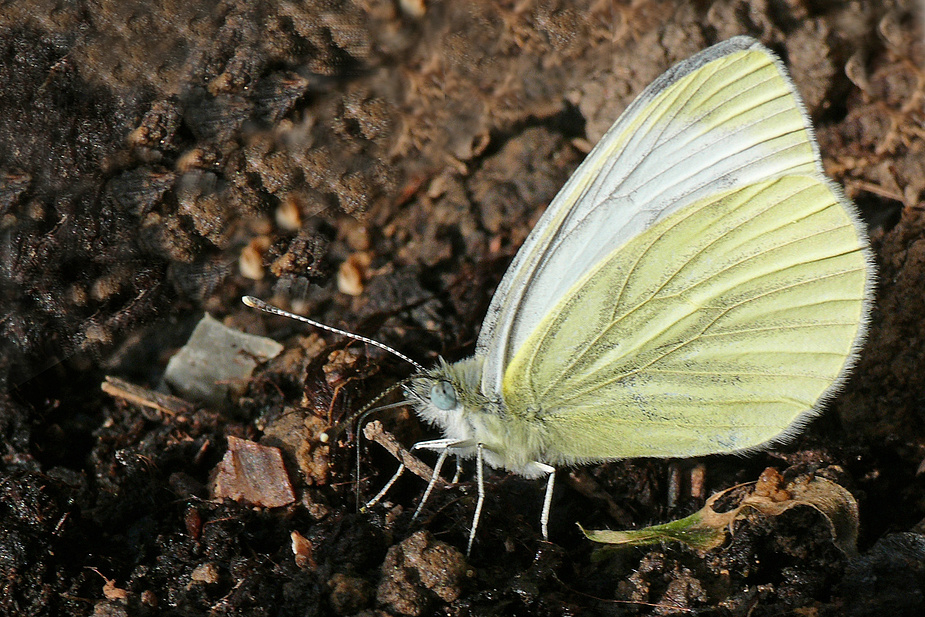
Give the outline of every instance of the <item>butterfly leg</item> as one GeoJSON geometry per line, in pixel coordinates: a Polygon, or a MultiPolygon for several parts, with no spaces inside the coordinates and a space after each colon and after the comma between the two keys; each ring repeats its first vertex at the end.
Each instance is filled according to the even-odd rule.
{"type": "Polygon", "coordinates": [[[452,480],[450,484],[457,484],[460,480],[461,475],[462,471],[461,458],[457,455],[455,458],[456,466],[456,470],[452,480]]]}
{"type": "Polygon", "coordinates": [[[479,443],[476,447],[477,449],[476,460],[478,499],[468,541],[466,556],[470,555],[481,514],[485,496],[483,473],[483,444],[479,443]]]}
{"type": "Polygon", "coordinates": [[[451,439],[439,439],[435,440],[426,441],[415,444],[411,447],[411,451],[418,449],[428,449],[441,451],[439,458],[435,464],[433,473],[426,489],[412,518],[412,521],[416,519],[422,510],[434,487],[438,478],[443,465],[451,449],[472,447],[473,442],[466,440],[462,441],[451,439]]]}
{"type": "MultiPolygon", "coordinates": [[[[469,440],[462,441],[445,439],[421,442],[412,446],[412,450],[423,448],[436,450],[443,449],[435,465],[433,475],[414,515],[413,519],[417,517],[429,496],[447,456],[452,449],[476,447],[476,462],[478,497],[473,521],[470,532],[467,548],[467,557],[471,552],[485,498],[484,481],[484,466],[483,443],[475,444],[469,440]]],[[[457,470],[454,482],[458,481],[460,470],[459,458],[457,456],[457,470]]]]}
{"type": "Polygon", "coordinates": [[[365,504],[364,509],[370,508],[378,503],[387,493],[393,485],[403,473],[406,468],[404,464],[400,463],[398,470],[396,472],[380,491],[370,500],[365,504]]]}
{"type": "Polygon", "coordinates": [[[412,517],[412,521],[416,520],[431,493],[434,486],[440,474],[441,470],[450,450],[450,447],[445,447],[441,452],[434,466],[433,473],[429,481],[424,493],[419,502],[419,504],[412,517]]]}
{"type": "MultiPolygon", "coordinates": [[[[380,491],[370,500],[365,504],[365,508],[369,508],[377,504],[383,498],[406,469],[406,466],[400,462],[398,470],[395,473],[380,491]]],[[[453,440],[444,439],[420,442],[413,445],[411,450],[425,448],[437,450],[446,449],[457,442],[453,440]]],[[[434,474],[431,479],[425,498],[434,484],[439,473],[439,466],[438,466],[434,474]]],[[[438,465],[442,466],[442,461],[438,461],[438,465]]]]}
{"type": "Polygon", "coordinates": [[[555,474],[556,470],[554,467],[541,463],[536,463],[544,472],[548,473],[548,477],[541,516],[541,528],[543,539],[548,541],[548,521],[554,487],[555,474]]]}

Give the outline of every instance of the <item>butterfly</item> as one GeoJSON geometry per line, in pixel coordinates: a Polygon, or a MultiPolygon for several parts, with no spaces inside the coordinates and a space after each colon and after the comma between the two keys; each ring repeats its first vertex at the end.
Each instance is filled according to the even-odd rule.
{"type": "Polygon", "coordinates": [[[413,446],[441,452],[422,506],[447,455],[475,459],[479,493],[467,548],[471,551],[484,499],[483,465],[506,470],[528,478],[547,477],[541,525],[545,539],[556,468],[636,457],[685,457],[756,450],[792,437],[842,385],[863,340],[872,298],[874,271],[866,231],[854,207],[824,174],[808,115],[779,58],[755,40],[741,35],[711,47],[674,66],[645,89],[611,127],[557,195],[517,253],[493,296],[472,357],[419,370],[402,387],[417,416],[438,428],[444,436],[413,446]]]}

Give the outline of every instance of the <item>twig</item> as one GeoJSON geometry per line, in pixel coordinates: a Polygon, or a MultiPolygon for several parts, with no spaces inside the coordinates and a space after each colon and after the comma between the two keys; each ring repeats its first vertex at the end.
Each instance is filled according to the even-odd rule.
{"type": "Polygon", "coordinates": [[[194,411],[194,406],[186,400],[173,396],[148,389],[111,376],[106,376],[104,381],[101,385],[101,390],[113,397],[122,399],[128,402],[152,409],[167,415],[174,415],[188,413],[194,411]]]}
{"type": "MultiPolygon", "coordinates": [[[[402,446],[395,437],[384,429],[380,421],[374,420],[364,426],[363,433],[366,438],[379,444],[391,454],[410,471],[426,481],[430,481],[434,473],[433,469],[402,446]]],[[[435,486],[444,488],[452,485],[441,478],[437,478],[435,486]]]]}

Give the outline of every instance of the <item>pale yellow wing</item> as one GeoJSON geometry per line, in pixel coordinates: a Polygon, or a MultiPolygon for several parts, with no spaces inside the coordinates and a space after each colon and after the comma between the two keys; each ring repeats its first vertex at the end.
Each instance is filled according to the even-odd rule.
{"type": "Polygon", "coordinates": [[[491,399],[499,397],[504,370],[542,318],[559,303],[575,281],[617,247],[662,218],[714,193],[789,174],[821,174],[822,170],[807,119],[793,86],[776,57],[749,37],[738,37],[714,46],[681,63],[652,83],[614,124],[555,198],[516,256],[494,296],[480,332],[476,355],[484,360],[482,392],[491,399]]]}
{"type": "Polygon", "coordinates": [[[503,396],[510,414],[535,417],[544,430],[547,462],[558,463],[641,456],[687,456],[747,449],[784,436],[808,418],[818,403],[841,378],[852,359],[864,329],[871,277],[865,234],[852,209],[823,178],[815,175],[791,175],[715,194],[675,212],[609,254],[578,280],[532,331],[504,373],[503,396]]]}

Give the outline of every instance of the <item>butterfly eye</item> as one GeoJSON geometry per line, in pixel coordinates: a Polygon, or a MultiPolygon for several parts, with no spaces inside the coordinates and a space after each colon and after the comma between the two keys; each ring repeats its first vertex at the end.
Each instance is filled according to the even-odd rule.
{"type": "Polygon", "coordinates": [[[457,403],[457,399],[455,390],[452,384],[447,381],[439,381],[432,386],[430,393],[430,401],[438,408],[445,411],[449,411],[455,407],[457,403]]]}

